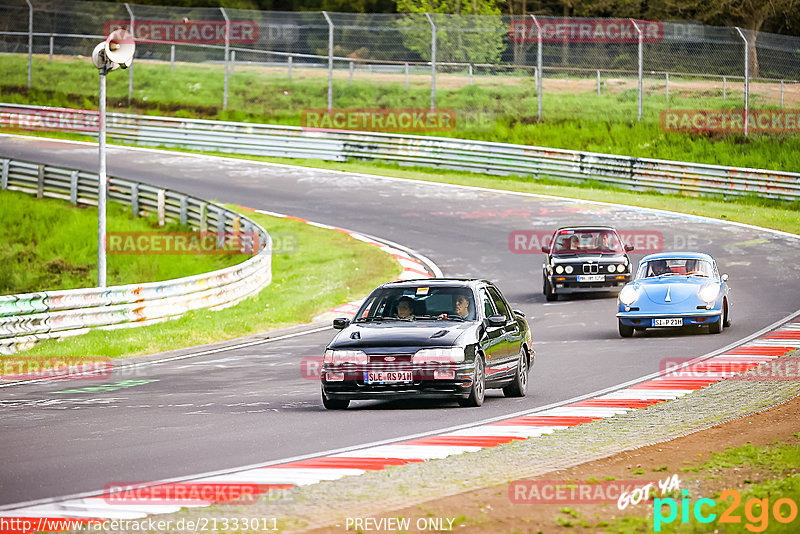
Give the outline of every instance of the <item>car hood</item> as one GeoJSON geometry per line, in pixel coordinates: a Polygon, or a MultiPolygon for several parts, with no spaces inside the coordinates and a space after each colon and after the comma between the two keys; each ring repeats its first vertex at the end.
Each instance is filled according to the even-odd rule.
{"type": "Polygon", "coordinates": [[[649,300],[657,304],[680,303],[688,299],[697,297],[698,291],[710,281],[708,278],[704,278],[683,276],[670,276],[668,277],[648,279],[639,283],[640,287],[643,289],[649,300]]]}
{"type": "Polygon", "coordinates": [[[627,257],[622,254],[588,254],[584,255],[556,255],[552,256],[552,262],[555,264],[580,264],[592,262],[597,263],[605,262],[610,263],[626,263],[625,261],[627,257]]]}
{"type": "Polygon", "coordinates": [[[480,325],[474,322],[465,322],[416,320],[411,322],[397,321],[391,321],[376,323],[362,323],[352,324],[340,332],[329,345],[329,349],[356,349],[360,350],[381,348],[402,349],[408,349],[400,351],[412,353],[422,347],[439,347],[456,345],[459,338],[471,331],[475,331],[480,325]]]}

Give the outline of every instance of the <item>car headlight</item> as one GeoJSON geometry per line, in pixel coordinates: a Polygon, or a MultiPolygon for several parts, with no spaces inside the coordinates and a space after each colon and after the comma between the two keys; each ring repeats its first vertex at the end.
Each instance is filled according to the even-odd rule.
{"type": "Polygon", "coordinates": [[[709,284],[702,287],[699,291],[699,297],[705,302],[709,304],[713,302],[717,299],[720,290],[720,286],[716,284],[709,284]]]}
{"type": "Polygon", "coordinates": [[[614,265],[608,265],[607,268],[610,273],[614,273],[616,270],[616,266],[614,265]]]}
{"type": "Polygon", "coordinates": [[[355,364],[368,364],[368,356],[363,351],[357,350],[332,350],[330,349],[325,351],[323,363],[340,364],[348,363],[355,364]]]}
{"type": "Polygon", "coordinates": [[[617,267],[617,272],[619,272],[621,273],[625,271],[626,269],[626,268],[623,264],[619,264],[617,267]]]}
{"type": "Polygon", "coordinates": [[[572,266],[571,265],[567,265],[569,266],[566,266],[565,271],[567,274],[571,274],[573,271],[574,270],[572,266]]]}
{"type": "Polygon", "coordinates": [[[555,268],[555,272],[558,274],[562,274],[564,271],[564,270],[563,266],[559,265],[555,268]]]}
{"type": "Polygon", "coordinates": [[[449,348],[427,348],[418,350],[412,358],[412,363],[416,364],[433,362],[444,363],[459,363],[464,361],[465,357],[465,352],[463,347],[451,347],[449,348]]]}
{"type": "Polygon", "coordinates": [[[638,290],[631,286],[626,284],[620,292],[618,297],[620,302],[626,306],[630,305],[637,300],[638,296],[638,290]]]}

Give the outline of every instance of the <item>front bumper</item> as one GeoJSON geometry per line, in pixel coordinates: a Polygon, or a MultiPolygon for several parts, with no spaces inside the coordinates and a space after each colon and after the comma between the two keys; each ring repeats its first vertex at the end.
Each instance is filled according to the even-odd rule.
{"type": "Polygon", "coordinates": [[[704,326],[717,323],[722,318],[722,311],[713,309],[712,310],[702,311],[698,310],[695,312],[683,314],[679,313],[657,313],[635,312],[619,312],[616,316],[623,325],[638,328],[653,328],[653,319],[672,318],[679,318],[683,319],[683,326],[704,326]]]}
{"type": "Polygon", "coordinates": [[[562,294],[588,292],[613,291],[618,291],[631,280],[631,273],[623,274],[609,274],[599,275],[605,278],[601,281],[580,281],[579,277],[585,275],[558,275],[556,274],[548,275],[549,282],[555,293],[562,294]]]}
{"type": "Polygon", "coordinates": [[[408,382],[368,382],[366,372],[383,369],[378,367],[348,365],[344,366],[323,365],[321,376],[322,386],[327,397],[332,399],[367,400],[374,399],[419,398],[442,399],[465,398],[469,396],[473,380],[473,363],[468,364],[408,367],[412,370],[412,380],[408,382]],[[451,378],[436,378],[434,370],[445,376],[451,375],[451,378]],[[329,377],[339,375],[343,380],[330,380],[329,377]]]}

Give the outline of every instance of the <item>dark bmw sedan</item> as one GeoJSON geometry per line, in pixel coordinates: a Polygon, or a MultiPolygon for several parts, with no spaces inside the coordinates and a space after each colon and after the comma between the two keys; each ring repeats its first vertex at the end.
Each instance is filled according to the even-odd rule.
{"type": "Polygon", "coordinates": [[[487,388],[502,388],[506,397],[526,396],[529,370],[534,360],[530,329],[522,312],[512,310],[505,298],[494,284],[486,280],[460,279],[426,279],[387,283],[377,288],[368,296],[353,319],[334,319],[334,327],[341,330],[325,349],[321,376],[323,405],[329,409],[346,409],[351,400],[413,398],[453,399],[463,406],[482,406],[487,388]]]}

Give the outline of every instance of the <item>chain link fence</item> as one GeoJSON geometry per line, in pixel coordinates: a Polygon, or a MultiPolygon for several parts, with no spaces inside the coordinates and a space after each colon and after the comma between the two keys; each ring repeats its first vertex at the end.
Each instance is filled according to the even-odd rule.
{"type": "MultiPolygon", "coordinates": [[[[203,105],[264,115],[295,124],[302,109],[350,107],[355,99],[364,108],[374,108],[378,98],[390,94],[392,106],[418,109],[446,107],[514,120],[660,121],[666,109],[800,109],[800,38],[685,22],[638,21],[627,19],[595,19],[428,14],[355,14],[316,12],[278,12],[215,8],[191,8],[73,1],[9,0],[0,9],[0,68],[4,93],[15,86],[51,90],[59,88],[59,76],[48,70],[48,64],[85,61],[96,43],[116,27],[132,28],[137,44],[134,67],[124,76],[115,75],[111,94],[141,101],[155,98],[152,78],[137,73],[150,71],[169,88],[159,88],[160,98],[171,91],[189,107],[203,105]],[[492,103],[477,99],[471,85],[497,94],[492,103]],[[276,90],[275,82],[299,84],[296,92],[276,90]]],[[[92,95],[91,67],[85,66],[85,95],[92,95]]]]}

